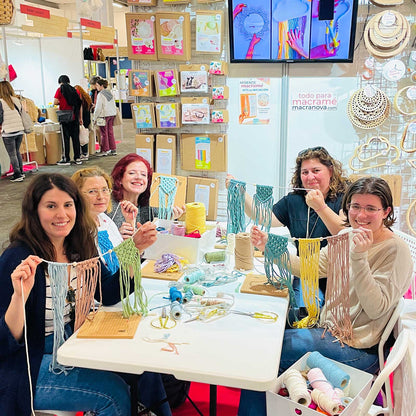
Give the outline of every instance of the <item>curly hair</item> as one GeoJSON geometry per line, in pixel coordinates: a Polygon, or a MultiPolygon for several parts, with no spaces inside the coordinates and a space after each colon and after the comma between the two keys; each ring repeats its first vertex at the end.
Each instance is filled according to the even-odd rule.
{"type": "Polygon", "coordinates": [[[75,87],[74,88],[80,93],[81,97],[82,105],[88,110],[90,110],[92,105],[92,101],[90,95],[79,85],[75,85],[75,87]]]}
{"type": "MultiPolygon", "coordinates": [[[[71,178],[80,190],[83,187],[87,178],[96,177],[103,177],[105,180],[109,189],[112,190],[112,179],[104,170],[97,166],[90,166],[92,167],[80,169],[73,174],[71,178]]],[[[111,212],[111,197],[107,208],[107,212],[111,212]]]]}
{"type": "Polygon", "coordinates": [[[384,211],[390,208],[390,211],[387,216],[383,221],[384,225],[389,228],[393,225],[396,220],[394,216],[393,198],[392,195],[391,190],[388,184],[384,179],[376,177],[363,177],[350,184],[344,196],[342,203],[342,209],[346,218],[345,225],[350,226],[348,219],[348,205],[351,201],[353,195],[358,194],[367,194],[379,197],[384,211]]]}
{"type": "Polygon", "coordinates": [[[10,244],[20,241],[28,245],[33,251],[37,255],[48,261],[56,261],[56,251],[54,246],[47,235],[41,224],[38,213],[38,207],[41,199],[46,192],[54,188],[56,188],[68,194],[74,202],[76,211],[76,218],[74,226],[70,232],[65,238],[64,243],[64,248],[69,261],[82,261],[93,257],[98,253],[95,244],[95,238],[97,229],[95,224],[88,212],[87,204],[73,181],[69,178],[63,175],[54,173],[36,175],[29,185],[22,201],[22,215],[20,221],[14,226],[9,235],[10,244]]]}
{"type": "Polygon", "coordinates": [[[114,167],[111,174],[113,181],[113,196],[116,201],[119,202],[124,199],[123,195],[123,191],[122,180],[125,172],[128,165],[134,162],[143,162],[147,169],[148,175],[147,173],[148,184],[146,190],[142,194],[138,195],[137,206],[148,206],[150,197],[150,190],[152,179],[153,172],[151,167],[149,163],[146,159],[141,156],[134,153],[130,153],[125,156],[118,161],[114,167]]]}
{"type": "MultiPolygon", "coordinates": [[[[301,177],[301,167],[303,162],[307,160],[316,159],[331,170],[332,174],[330,180],[328,196],[331,199],[335,199],[337,195],[346,191],[348,185],[348,181],[343,171],[342,164],[331,156],[324,147],[319,146],[319,147],[305,149],[299,153],[296,159],[296,165],[294,169],[294,173],[292,177],[291,182],[293,188],[303,188],[301,177]]],[[[294,193],[301,194],[306,192],[302,190],[294,190],[294,193]]]]}

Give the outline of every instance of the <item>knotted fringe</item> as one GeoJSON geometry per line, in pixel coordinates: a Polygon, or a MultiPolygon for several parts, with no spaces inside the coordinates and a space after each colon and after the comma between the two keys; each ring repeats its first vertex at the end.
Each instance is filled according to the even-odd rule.
{"type": "Polygon", "coordinates": [[[318,323],[319,313],[318,284],[319,280],[319,266],[320,244],[320,239],[299,239],[300,278],[302,287],[303,296],[303,300],[306,306],[308,316],[299,321],[294,322],[293,326],[297,328],[309,328],[314,326],[318,323]]]}
{"type": "Polygon", "coordinates": [[[107,230],[100,230],[97,234],[97,238],[98,244],[102,253],[104,253],[103,256],[107,269],[113,274],[118,270],[119,266],[118,260],[116,255],[113,250],[113,245],[111,241],[107,230]]]}
{"type": "Polygon", "coordinates": [[[123,317],[127,318],[134,314],[140,314],[145,315],[148,311],[147,297],[141,284],[141,262],[139,250],[135,247],[133,239],[129,238],[123,242],[114,249],[118,258],[120,266],[120,296],[122,304],[123,317]],[[130,302],[129,292],[131,279],[130,276],[133,276],[134,280],[134,301],[132,306],[130,302]]]}
{"type": "Polygon", "coordinates": [[[227,198],[227,215],[228,219],[227,226],[227,234],[232,233],[237,234],[240,232],[244,232],[246,227],[245,220],[244,206],[245,200],[246,184],[247,183],[231,179],[229,184],[227,198]]]}
{"type": "Polygon", "coordinates": [[[163,176],[159,176],[160,183],[158,187],[159,189],[159,208],[158,217],[161,219],[165,219],[170,220],[172,217],[174,201],[177,189],[178,180],[174,177],[163,176]]]}
{"type": "Polygon", "coordinates": [[[325,326],[331,333],[335,337],[342,343],[351,344],[353,333],[350,315],[349,286],[349,234],[345,233],[328,239],[328,266],[327,285],[325,297],[325,309],[331,317],[331,323],[325,322],[325,326]]]}
{"type": "Polygon", "coordinates": [[[99,283],[100,297],[100,303],[102,302],[101,283],[101,264],[98,258],[93,258],[81,262],[76,265],[77,286],[75,302],[75,322],[74,327],[75,331],[81,327],[92,309],[94,316],[97,310],[95,306],[94,296],[97,283],[99,283]]]}
{"type": "Polygon", "coordinates": [[[288,244],[288,239],[285,237],[269,233],[264,255],[264,266],[267,279],[269,284],[273,285],[277,289],[281,290],[287,287],[289,292],[289,305],[296,308],[296,302],[292,285],[291,267],[290,260],[290,256],[287,248],[288,244]],[[279,273],[276,272],[274,268],[274,264],[278,266],[279,273]]]}
{"type": "Polygon", "coordinates": [[[264,185],[256,185],[256,192],[253,198],[253,202],[252,206],[254,218],[255,225],[259,225],[264,232],[269,232],[271,225],[272,219],[273,197],[273,187],[264,185]]]}

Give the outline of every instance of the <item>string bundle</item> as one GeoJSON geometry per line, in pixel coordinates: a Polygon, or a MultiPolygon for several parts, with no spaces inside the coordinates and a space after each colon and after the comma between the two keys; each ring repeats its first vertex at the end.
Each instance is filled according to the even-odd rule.
{"type": "Polygon", "coordinates": [[[251,241],[250,234],[248,233],[241,232],[236,235],[235,242],[235,268],[239,270],[251,270],[254,268],[253,259],[253,247],[251,241]]]}
{"type": "Polygon", "coordinates": [[[129,238],[123,242],[114,249],[119,260],[120,266],[119,276],[120,280],[120,295],[122,306],[123,317],[127,318],[134,314],[140,314],[144,315],[148,313],[147,302],[147,297],[141,284],[141,262],[139,250],[135,247],[133,239],[129,238]],[[132,306],[130,303],[130,296],[129,298],[131,280],[130,276],[133,276],[134,282],[134,302],[132,306]]]}
{"type": "Polygon", "coordinates": [[[159,178],[158,190],[159,192],[159,208],[158,217],[161,219],[171,219],[173,211],[173,206],[176,194],[178,183],[177,178],[160,175],[159,178]]]}
{"type": "Polygon", "coordinates": [[[271,225],[272,219],[273,197],[273,187],[264,185],[256,185],[256,192],[253,197],[253,201],[252,208],[254,217],[254,221],[255,225],[259,225],[262,231],[269,232],[271,225]]]}
{"type": "Polygon", "coordinates": [[[319,315],[318,283],[319,279],[319,265],[320,243],[320,239],[299,239],[300,278],[302,287],[303,296],[303,300],[305,304],[308,315],[301,320],[294,323],[294,327],[299,328],[304,328],[313,327],[317,323],[319,315]]]}
{"type": "Polygon", "coordinates": [[[201,235],[206,231],[206,213],[205,204],[199,202],[186,203],[186,207],[185,226],[186,234],[189,234],[195,231],[199,231],[201,235]]]}
{"type": "Polygon", "coordinates": [[[350,315],[349,288],[349,233],[344,233],[328,239],[328,262],[327,285],[325,297],[325,317],[321,316],[321,321],[325,322],[324,326],[329,329],[332,335],[341,341],[350,344],[352,340],[353,332],[350,315]],[[329,321],[325,319],[327,313],[331,316],[329,321]]]}
{"type": "Polygon", "coordinates": [[[245,222],[245,217],[244,208],[246,187],[246,183],[232,179],[229,184],[228,188],[227,199],[227,215],[228,219],[227,224],[227,233],[232,233],[236,234],[240,232],[244,232],[246,227],[245,222]]]}
{"type": "Polygon", "coordinates": [[[99,230],[97,234],[97,241],[101,251],[103,253],[103,257],[106,266],[109,271],[113,274],[118,270],[119,266],[118,260],[116,254],[112,251],[113,245],[111,241],[107,230],[99,230]]]}
{"type": "Polygon", "coordinates": [[[264,263],[265,273],[269,284],[273,285],[277,289],[281,290],[287,287],[289,292],[290,306],[296,307],[296,302],[292,284],[292,276],[290,270],[291,270],[290,257],[288,249],[288,239],[285,237],[269,233],[264,254],[264,263]],[[274,268],[274,264],[278,266],[279,273],[276,272],[274,268]]]}
{"type": "Polygon", "coordinates": [[[284,373],[283,378],[283,382],[288,390],[290,399],[300,404],[305,406],[309,406],[311,402],[311,398],[307,386],[306,381],[302,375],[298,370],[294,369],[289,369],[284,373]]]}
{"type": "Polygon", "coordinates": [[[172,253],[166,253],[161,255],[161,259],[157,260],[154,265],[154,271],[157,273],[163,273],[165,272],[170,273],[174,273],[183,270],[183,265],[187,262],[183,258],[172,253]]]}

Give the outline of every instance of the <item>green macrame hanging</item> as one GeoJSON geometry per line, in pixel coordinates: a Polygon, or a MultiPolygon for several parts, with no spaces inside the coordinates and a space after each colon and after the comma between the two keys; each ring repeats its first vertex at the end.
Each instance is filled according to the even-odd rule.
{"type": "Polygon", "coordinates": [[[232,233],[236,234],[240,232],[245,232],[246,227],[245,220],[244,205],[245,201],[246,183],[232,179],[229,184],[228,188],[227,201],[227,215],[228,219],[227,226],[227,234],[232,233]]]}
{"type": "Polygon", "coordinates": [[[271,225],[272,219],[273,197],[273,187],[264,185],[256,185],[256,192],[253,198],[253,202],[252,206],[254,218],[255,225],[259,225],[262,230],[269,232],[271,225]]]}
{"type": "Polygon", "coordinates": [[[264,266],[267,279],[270,284],[280,290],[287,287],[289,294],[290,306],[296,307],[296,302],[292,284],[292,280],[290,259],[290,255],[287,247],[289,238],[269,233],[264,255],[264,266]],[[278,274],[274,268],[275,263],[278,268],[279,272],[278,274]]]}
{"type": "Polygon", "coordinates": [[[120,296],[122,304],[123,317],[127,318],[134,314],[146,315],[148,311],[148,305],[146,293],[145,293],[141,283],[141,262],[139,250],[135,247],[133,239],[129,238],[113,249],[115,250],[120,266],[119,276],[120,274],[120,296]],[[133,305],[131,305],[129,295],[130,291],[131,275],[134,279],[134,300],[133,305]]]}
{"type": "Polygon", "coordinates": [[[158,218],[170,220],[172,218],[173,208],[177,187],[178,180],[174,177],[163,176],[159,176],[159,180],[160,182],[158,187],[159,189],[159,207],[158,218]]]}

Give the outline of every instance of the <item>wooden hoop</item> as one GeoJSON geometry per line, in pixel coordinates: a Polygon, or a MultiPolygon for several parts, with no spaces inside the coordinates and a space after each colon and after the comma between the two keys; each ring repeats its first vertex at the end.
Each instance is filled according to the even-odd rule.
{"type": "Polygon", "coordinates": [[[404,146],[404,145],[406,138],[408,129],[410,125],[414,123],[416,124],[416,119],[411,121],[406,125],[406,126],[402,134],[401,140],[400,143],[400,149],[407,153],[412,153],[416,152],[416,147],[412,149],[406,149],[404,146]]]}

